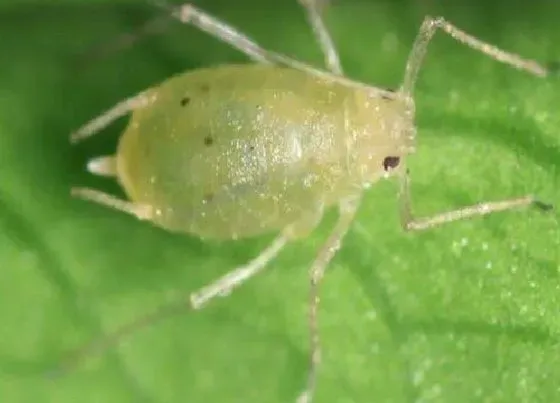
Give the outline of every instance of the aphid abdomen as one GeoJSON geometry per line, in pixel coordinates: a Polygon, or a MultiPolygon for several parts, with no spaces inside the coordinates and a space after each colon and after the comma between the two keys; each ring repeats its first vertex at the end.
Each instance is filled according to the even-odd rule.
{"type": "Polygon", "coordinates": [[[353,92],[342,86],[324,82],[299,71],[269,66],[228,66],[201,70],[173,78],[152,90],[156,98],[152,104],[135,112],[119,146],[119,177],[131,200],[153,205],[156,210],[155,222],[168,229],[189,232],[206,238],[226,238],[250,236],[282,228],[339,198],[328,196],[348,183],[348,142],[344,134],[345,123],[344,106],[353,92]]]}

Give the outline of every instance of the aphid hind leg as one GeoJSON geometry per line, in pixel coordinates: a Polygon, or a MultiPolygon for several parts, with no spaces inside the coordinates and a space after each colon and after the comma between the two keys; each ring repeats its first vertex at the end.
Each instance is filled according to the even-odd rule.
{"type": "MultiPolygon", "coordinates": [[[[297,223],[297,230],[289,227],[255,258],[245,265],[231,271],[224,276],[205,287],[191,294],[188,303],[181,299],[171,304],[167,303],[160,306],[150,314],[141,316],[117,329],[104,337],[94,341],[75,351],[66,358],[60,368],[55,369],[54,374],[62,373],[76,366],[92,353],[101,352],[133,333],[154,323],[176,314],[184,309],[186,305],[194,309],[201,309],[211,300],[215,297],[225,295],[265,268],[276,257],[286,244],[296,236],[300,236],[314,228],[319,220],[314,220],[309,218],[297,223]]],[[[151,216],[141,214],[149,212],[148,208],[139,207],[96,190],[77,188],[72,191],[75,196],[100,203],[107,206],[147,219],[151,216]]]]}
{"type": "Polygon", "coordinates": [[[153,100],[155,95],[151,94],[148,90],[132,97],[126,99],[118,103],[110,109],[90,121],[71,134],[70,139],[71,143],[75,143],[79,141],[83,140],[96,134],[116,120],[124,116],[134,110],[147,105],[153,100]]]}
{"type": "Polygon", "coordinates": [[[144,204],[135,204],[100,191],[88,188],[80,188],[76,187],[71,189],[71,195],[75,197],[94,202],[116,210],[130,214],[141,220],[151,220],[154,214],[152,206],[144,204]]]}
{"type": "Polygon", "coordinates": [[[104,42],[95,45],[82,54],[76,61],[79,68],[86,68],[93,63],[133,46],[141,39],[145,36],[160,33],[164,31],[173,19],[168,15],[163,16],[159,16],[148,21],[139,28],[131,32],[127,32],[119,35],[109,42],[104,42]]]}
{"type": "Polygon", "coordinates": [[[229,294],[233,289],[238,287],[247,280],[267,267],[267,266],[280,252],[287,243],[295,239],[303,237],[308,234],[315,228],[322,218],[323,208],[318,208],[317,210],[285,228],[279,236],[256,257],[246,264],[238,268],[232,270],[225,275],[210,284],[191,294],[191,304],[194,309],[199,309],[216,296],[223,296],[229,294]]]}
{"type": "Polygon", "coordinates": [[[172,15],[184,23],[191,24],[203,31],[228,44],[249,56],[254,61],[264,63],[285,65],[293,68],[299,70],[331,79],[334,77],[339,78],[339,74],[325,72],[316,69],[304,63],[275,52],[264,49],[254,41],[233,27],[201,10],[195,7],[192,4],[188,3],[172,9],[172,15]]]}
{"type": "Polygon", "coordinates": [[[305,389],[302,392],[297,399],[297,403],[311,403],[316,386],[318,371],[321,360],[321,353],[320,338],[318,322],[318,312],[320,299],[319,294],[320,284],[325,272],[326,268],[336,253],[340,246],[343,239],[351,225],[354,219],[359,206],[360,198],[358,197],[341,202],[339,206],[339,217],[327,240],[323,244],[317,256],[310,269],[309,317],[309,325],[310,348],[308,377],[305,389]]]}
{"type": "Polygon", "coordinates": [[[332,73],[341,75],[343,72],[341,65],[339,56],[333,41],[321,16],[317,0],[299,0],[299,2],[306,11],[308,21],[312,28],[317,41],[320,46],[325,58],[325,63],[327,67],[332,73]]]}
{"type": "Polygon", "coordinates": [[[231,26],[196,7],[189,3],[186,3],[172,9],[172,15],[180,21],[186,24],[190,24],[237,49],[248,56],[254,61],[264,63],[273,63],[267,52],[253,40],[231,26]]]}
{"type": "Polygon", "coordinates": [[[442,224],[460,220],[468,219],[473,217],[486,215],[494,213],[533,205],[545,211],[552,209],[551,205],[540,202],[530,195],[493,202],[482,202],[472,205],[422,218],[415,218],[412,212],[410,190],[410,181],[408,173],[403,173],[400,178],[401,182],[401,188],[399,194],[400,214],[402,226],[406,230],[422,230],[438,226],[442,224]]]}
{"type": "Polygon", "coordinates": [[[262,270],[277,256],[289,240],[289,238],[283,234],[281,234],[255,258],[246,264],[242,266],[232,270],[225,275],[208,285],[191,294],[190,297],[191,306],[195,309],[201,309],[207,303],[215,297],[228,295],[231,291],[262,270]]]}
{"type": "Polygon", "coordinates": [[[505,51],[495,46],[485,42],[459,29],[441,17],[432,18],[428,16],[424,20],[418,33],[412,49],[408,58],[405,71],[405,75],[401,89],[406,94],[411,95],[429,43],[438,28],[439,28],[461,43],[490,57],[498,61],[538,76],[543,77],[548,74],[548,70],[543,66],[532,60],[526,59],[516,54],[505,51]]]}

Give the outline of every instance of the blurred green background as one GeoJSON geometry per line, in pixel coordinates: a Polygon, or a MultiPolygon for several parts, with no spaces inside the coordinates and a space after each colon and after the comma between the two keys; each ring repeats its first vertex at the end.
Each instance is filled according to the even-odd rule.
{"type": "MultiPolygon", "coordinates": [[[[67,352],[160,305],[182,297],[256,255],[271,237],[218,244],[167,233],[119,213],[68,197],[71,185],[86,185],[118,193],[115,183],[88,175],[83,168],[88,158],[112,151],[127,120],[119,121],[99,136],[72,148],[68,143],[69,132],[118,101],[185,69],[246,60],[243,55],[188,27],[172,22],[165,33],[144,38],[133,47],[98,59],[84,59],[96,45],[110,43],[117,35],[134,30],[160,12],[138,1],[62,0],[52,2],[1,0],[0,15],[0,402],[154,402],[292,402],[303,386],[307,368],[307,269],[334,218],[331,213],[310,239],[292,245],[268,270],[234,293],[197,313],[185,312],[137,333],[103,354],[95,355],[63,377],[52,379],[44,376],[67,352]]],[[[316,402],[559,402],[560,240],[558,209],[546,215],[536,211],[512,212],[450,225],[422,233],[403,234],[397,218],[395,183],[385,182],[368,191],[358,217],[326,277],[322,290],[321,323],[324,351],[316,402]]],[[[512,70],[472,51],[439,32],[430,47],[417,89],[418,153],[410,158],[416,212],[426,214],[478,201],[535,193],[544,200],[560,205],[560,84],[558,78],[540,79],[512,70]]],[[[425,14],[439,14],[485,40],[539,61],[560,60],[559,2],[544,1],[333,0],[325,15],[349,77],[388,87],[398,86],[409,49],[425,14]]],[[[237,26],[266,46],[320,66],[322,58],[295,0],[198,1],[198,5],[237,26]]]]}

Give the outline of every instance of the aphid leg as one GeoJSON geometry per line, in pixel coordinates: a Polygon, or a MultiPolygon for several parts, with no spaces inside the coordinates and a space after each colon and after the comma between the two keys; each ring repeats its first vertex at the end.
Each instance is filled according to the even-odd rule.
{"type": "Polygon", "coordinates": [[[96,175],[109,177],[113,177],[117,175],[116,168],[116,156],[101,156],[92,159],[88,162],[87,166],[87,170],[91,173],[96,175]]]}
{"type": "Polygon", "coordinates": [[[140,220],[151,220],[154,214],[152,206],[143,204],[134,204],[97,190],[86,188],[71,188],[71,194],[72,196],[101,204],[107,207],[115,209],[135,216],[140,220]]]}
{"type": "Polygon", "coordinates": [[[340,61],[339,56],[333,41],[325,25],[321,16],[317,0],[299,0],[300,4],[305,8],[308,20],[312,28],[316,38],[320,46],[325,58],[325,63],[327,67],[332,73],[341,75],[343,72],[340,61]]]}
{"type": "Polygon", "coordinates": [[[530,206],[532,205],[544,211],[552,209],[552,206],[537,200],[531,195],[494,202],[483,202],[442,213],[427,217],[415,218],[412,213],[410,191],[410,181],[408,173],[403,173],[400,178],[401,182],[401,188],[399,194],[400,214],[402,226],[406,230],[422,230],[438,226],[442,224],[459,220],[468,219],[477,216],[481,216],[512,209],[530,206]]]}
{"type": "Polygon", "coordinates": [[[306,387],[297,399],[297,403],[311,403],[316,385],[318,370],[321,359],[321,353],[320,338],[318,322],[318,311],[320,299],[319,292],[320,283],[324,275],[327,266],[334,256],[341,245],[342,241],[354,219],[359,206],[360,197],[341,202],[339,208],[339,217],[335,226],[332,230],[328,238],[322,246],[317,256],[310,269],[309,319],[310,355],[309,357],[310,363],[306,387]]]}
{"type": "Polygon", "coordinates": [[[87,67],[93,63],[105,58],[111,55],[122,51],[134,45],[145,36],[160,33],[166,28],[170,21],[173,21],[170,16],[166,15],[166,16],[159,16],[147,22],[138,29],[132,32],[128,32],[121,34],[109,42],[105,41],[90,48],[81,55],[77,61],[79,67],[87,67]]]}
{"type": "MultiPolygon", "coordinates": [[[[211,284],[190,295],[189,301],[179,300],[172,303],[163,304],[151,313],[140,317],[120,327],[109,334],[86,345],[70,354],[51,374],[56,376],[65,372],[79,364],[87,357],[92,354],[101,352],[137,331],[180,312],[188,305],[194,309],[200,309],[208,302],[215,297],[225,295],[251,277],[266,267],[269,262],[275,258],[287,242],[295,237],[308,233],[311,226],[315,226],[319,220],[310,218],[303,224],[298,223],[297,229],[286,231],[278,237],[254,259],[247,264],[232,271],[211,284]],[[307,232],[304,228],[308,228],[307,232]]],[[[129,203],[98,191],[80,188],[72,190],[76,196],[97,202],[135,215],[143,212],[129,203]]],[[[317,216],[321,216],[322,210],[318,210],[317,216]]]]}
{"type": "Polygon", "coordinates": [[[504,51],[497,47],[488,43],[484,42],[473,36],[459,29],[441,17],[426,17],[422,24],[408,59],[405,72],[405,75],[401,89],[405,94],[412,95],[416,79],[425,55],[427,47],[435,32],[439,28],[458,41],[498,61],[509,65],[515,68],[543,77],[547,75],[548,71],[545,67],[532,60],[525,59],[518,55],[504,51]]]}
{"type": "Polygon", "coordinates": [[[271,59],[267,56],[267,51],[260,47],[257,43],[234,28],[188,3],[177,7],[173,7],[172,12],[173,17],[186,24],[191,24],[203,31],[227,43],[250,57],[254,61],[265,63],[272,63],[271,59]]]}
{"type": "Polygon", "coordinates": [[[287,243],[289,239],[286,235],[281,234],[266,248],[255,258],[245,265],[237,268],[231,271],[219,279],[191,294],[190,298],[191,304],[194,309],[199,309],[213,298],[219,296],[224,296],[228,294],[235,288],[239,286],[244,282],[265,268],[271,260],[273,260],[287,243]]]}
{"type": "Polygon", "coordinates": [[[341,82],[351,86],[366,87],[371,91],[376,91],[389,96],[393,96],[386,91],[378,89],[358,83],[336,74],[319,70],[307,64],[278,53],[266,50],[260,46],[254,41],[231,26],[195,7],[188,3],[172,9],[172,15],[179,20],[185,23],[191,24],[246,54],[253,60],[259,62],[285,65],[308,73],[317,76],[341,82]]]}
{"type": "Polygon", "coordinates": [[[269,262],[273,260],[287,243],[292,240],[304,237],[310,233],[317,225],[320,221],[323,215],[323,206],[319,206],[313,213],[286,227],[278,237],[254,259],[245,265],[231,271],[219,279],[199,290],[191,294],[191,304],[194,309],[199,309],[214,297],[228,295],[235,288],[265,268],[269,262]]]}
{"type": "MultiPolygon", "coordinates": [[[[372,94],[376,93],[382,96],[394,98],[396,96],[392,92],[370,86],[347,78],[338,74],[317,69],[305,63],[276,52],[266,50],[258,45],[257,43],[231,26],[188,3],[181,6],[170,8],[172,16],[185,23],[192,24],[207,33],[248,55],[251,59],[258,62],[285,65],[298,70],[306,72],[315,76],[342,83],[351,87],[363,88],[367,88],[372,94]]],[[[159,0],[156,4],[161,5],[159,0]]]]}
{"type": "Polygon", "coordinates": [[[119,118],[120,118],[132,111],[147,105],[154,100],[155,95],[149,91],[145,91],[133,97],[123,100],[99,116],[93,119],[71,134],[70,139],[71,143],[75,143],[91,136],[97,133],[119,118]]]}

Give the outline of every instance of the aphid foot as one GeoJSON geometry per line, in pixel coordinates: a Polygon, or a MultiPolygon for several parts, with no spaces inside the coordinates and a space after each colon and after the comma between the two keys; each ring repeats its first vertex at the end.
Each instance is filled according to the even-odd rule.
{"type": "Polygon", "coordinates": [[[549,75],[556,75],[560,73],[560,61],[551,61],[546,64],[546,67],[549,75]]]}
{"type": "Polygon", "coordinates": [[[538,200],[534,200],[533,203],[534,206],[543,211],[550,211],[554,209],[554,208],[553,204],[543,202],[538,200]]]}

